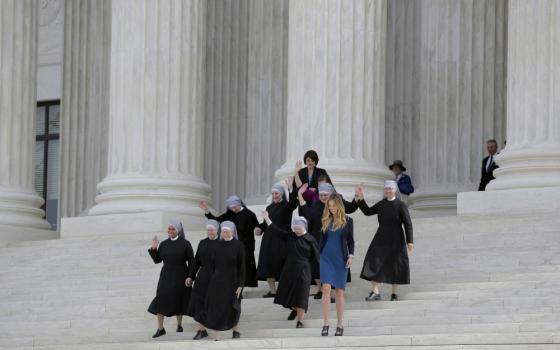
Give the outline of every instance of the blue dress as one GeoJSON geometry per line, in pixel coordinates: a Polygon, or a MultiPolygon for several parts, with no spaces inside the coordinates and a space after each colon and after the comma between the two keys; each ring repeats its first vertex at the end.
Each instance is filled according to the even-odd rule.
{"type": "Polygon", "coordinates": [[[336,230],[332,230],[332,226],[329,228],[327,233],[329,237],[321,253],[320,260],[320,279],[322,284],[329,284],[334,288],[345,289],[347,278],[348,269],[346,267],[346,262],[343,255],[342,234],[343,227],[336,230]]]}

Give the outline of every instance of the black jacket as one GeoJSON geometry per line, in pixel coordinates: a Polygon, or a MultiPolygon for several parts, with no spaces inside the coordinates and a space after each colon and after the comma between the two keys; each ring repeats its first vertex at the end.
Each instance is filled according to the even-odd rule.
{"type": "MultiPolygon", "coordinates": [[[[353,221],[351,217],[346,216],[347,224],[343,227],[342,236],[342,247],[345,260],[347,260],[349,255],[354,255],[354,249],[355,245],[353,231],[353,221]]],[[[322,252],[326,244],[329,237],[328,232],[322,232],[323,238],[321,242],[320,251],[322,252]]]]}
{"type": "Polygon", "coordinates": [[[485,157],[482,162],[482,165],[481,178],[478,190],[480,191],[484,191],[489,182],[495,179],[493,175],[493,171],[498,168],[498,165],[496,165],[495,160],[497,154],[493,156],[494,158],[487,171],[486,164],[488,160],[489,156],[485,157]]]}

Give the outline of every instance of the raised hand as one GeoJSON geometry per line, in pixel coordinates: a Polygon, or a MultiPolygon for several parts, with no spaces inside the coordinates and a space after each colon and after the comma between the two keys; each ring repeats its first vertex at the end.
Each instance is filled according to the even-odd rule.
{"type": "Polygon", "coordinates": [[[265,219],[269,219],[269,214],[267,210],[263,210],[261,213],[261,214],[263,218],[263,219],[267,220],[265,219]]]}
{"type": "Polygon", "coordinates": [[[308,189],[308,185],[309,184],[305,183],[299,188],[298,193],[298,195],[303,195],[303,193],[308,189]]]}
{"type": "Polygon", "coordinates": [[[186,287],[192,287],[193,282],[191,278],[187,278],[185,282],[186,287]]]}
{"type": "Polygon", "coordinates": [[[258,236],[262,235],[263,232],[262,231],[259,227],[255,227],[254,232],[255,235],[258,236]]]}
{"type": "Polygon", "coordinates": [[[238,287],[236,291],[235,292],[235,293],[237,297],[238,300],[240,297],[241,292],[242,288],[240,287],[238,287]]]}
{"type": "Polygon", "coordinates": [[[302,168],[303,164],[302,160],[298,160],[297,162],[296,160],[295,171],[298,172],[300,172],[298,171],[302,168]]]}
{"type": "Polygon", "coordinates": [[[202,201],[201,201],[198,206],[201,209],[206,213],[210,212],[209,211],[209,208],[206,202],[202,201]]]}
{"type": "Polygon", "coordinates": [[[414,249],[414,244],[410,243],[407,244],[408,252],[412,252],[414,249]]]}
{"type": "Polygon", "coordinates": [[[157,236],[156,234],[152,240],[152,242],[151,249],[153,250],[157,250],[159,244],[159,240],[157,236]]]}

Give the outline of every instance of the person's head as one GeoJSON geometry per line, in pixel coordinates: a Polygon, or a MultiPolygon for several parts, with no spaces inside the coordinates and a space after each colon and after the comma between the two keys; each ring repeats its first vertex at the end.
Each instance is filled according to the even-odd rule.
{"type": "Polygon", "coordinates": [[[325,184],[323,183],[328,183],[328,178],[326,174],[321,174],[317,179],[317,180],[318,185],[325,184]]]}
{"type": "Polygon", "coordinates": [[[220,223],[216,220],[210,219],[211,220],[208,220],[206,225],[207,235],[212,241],[218,237],[220,227],[220,223]]]}
{"type": "Polygon", "coordinates": [[[392,163],[394,164],[389,165],[389,168],[394,174],[396,176],[400,175],[402,172],[406,171],[406,168],[401,160],[396,160],[392,163]]]}
{"type": "Polygon", "coordinates": [[[220,234],[221,239],[228,241],[232,239],[237,239],[237,235],[236,228],[235,224],[231,221],[225,221],[221,223],[221,236],[220,234]]]}
{"type": "Polygon", "coordinates": [[[386,180],[384,183],[384,197],[389,198],[387,199],[392,199],[396,196],[397,186],[397,185],[396,181],[390,180],[386,180]]]}
{"type": "Polygon", "coordinates": [[[492,140],[488,140],[486,144],[488,153],[491,155],[493,155],[497,153],[498,148],[497,141],[494,139],[490,139],[492,140]]]}
{"type": "Polygon", "coordinates": [[[307,221],[304,217],[300,216],[295,216],[292,220],[291,228],[296,235],[300,236],[306,233],[307,229],[307,221]]]}
{"type": "Polygon", "coordinates": [[[322,217],[322,231],[326,233],[330,224],[334,230],[338,229],[346,224],[346,220],[345,209],[341,196],[333,192],[329,197],[325,206],[322,217]]]}
{"type": "Polygon", "coordinates": [[[180,220],[176,219],[171,219],[169,224],[168,227],[168,237],[174,239],[183,231],[182,224],[180,220]]]}
{"type": "Polygon", "coordinates": [[[332,185],[328,183],[323,183],[318,186],[318,189],[319,199],[322,203],[326,204],[330,196],[334,193],[334,189],[332,185]]]}
{"type": "Polygon", "coordinates": [[[284,186],[280,183],[276,183],[272,188],[271,190],[272,200],[273,203],[279,203],[283,200],[284,194],[284,186]]]}
{"type": "Polygon", "coordinates": [[[316,167],[319,161],[319,158],[317,152],[313,150],[309,150],[304,154],[304,158],[303,158],[305,163],[308,168],[312,168],[316,167]]]}
{"type": "Polygon", "coordinates": [[[233,195],[232,195],[226,200],[226,204],[227,208],[234,212],[234,213],[238,213],[242,209],[243,205],[243,203],[239,196],[233,195]]]}

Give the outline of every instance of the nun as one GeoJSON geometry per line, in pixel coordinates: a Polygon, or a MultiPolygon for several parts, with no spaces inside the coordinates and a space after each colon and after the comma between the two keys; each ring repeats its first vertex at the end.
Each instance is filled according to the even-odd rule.
{"type": "Polygon", "coordinates": [[[240,242],[243,243],[245,250],[245,283],[244,287],[257,287],[256,263],[254,254],[255,248],[255,241],[254,230],[259,224],[256,216],[252,211],[248,209],[239,197],[234,195],[229,197],[226,201],[227,211],[217,217],[211,213],[206,203],[201,202],[199,206],[205,212],[205,216],[209,219],[213,219],[221,223],[225,221],[232,221],[235,225],[237,229],[237,234],[240,242]]]}
{"type": "Polygon", "coordinates": [[[245,260],[244,245],[237,239],[236,228],[235,224],[230,221],[225,221],[221,223],[221,230],[220,239],[217,243],[211,258],[210,265],[213,272],[210,278],[203,307],[199,310],[195,316],[195,320],[206,327],[216,331],[214,335],[215,340],[219,339],[219,331],[223,331],[233,329],[232,338],[240,338],[238,326],[241,311],[240,304],[240,296],[244,285],[245,271],[245,260]]]}
{"type": "MultiPolygon", "coordinates": [[[[299,211],[299,215],[305,217],[308,223],[308,232],[316,239],[318,246],[321,246],[323,235],[321,231],[322,227],[322,222],[321,222],[325,206],[331,194],[336,193],[333,186],[329,182],[324,182],[319,184],[318,190],[319,194],[319,200],[314,200],[309,207],[302,194],[307,190],[307,184],[303,184],[298,191],[299,211]]],[[[322,299],[322,293],[319,275],[319,264],[313,264],[313,280],[316,286],[316,291],[313,298],[317,300],[322,299]]],[[[354,213],[358,209],[357,196],[357,191],[355,198],[350,202],[346,201],[340,195],[346,214],[354,213]]],[[[331,302],[335,303],[335,298],[331,298],[331,302]]],[[[348,282],[350,282],[350,274],[348,274],[348,282]]]]}
{"type": "Polygon", "coordinates": [[[413,240],[413,228],[407,205],[395,196],[399,186],[395,181],[389,180],[384,182],[384,198],[370,208],[363,199],[363,187],[359,188],[359,197],[358,206],[365,216],[377,215],[379,226],[365,257],[360,277],[372,283],[372,290],[364,300],[368,301],[380,300],[379,283],[392,284],[391,301],[398,301],[399,285],[410,283],[410,274],[408,253],[413,251],[414,247],[413,240]]]}
{"type": "MultiPolygon", "coordinates": [[[[194,283],[191,294],[187,315],[194,318],[199,311],[204,307],[205,299],[208,291],[208,287],[213,271],[211,261],[219,240],[220,223],[215,220],[208,220],[206,224],[207,236],[199,242],[193,265],[190,270],[189,277],[186,282],[187,287],[191,287],[194,283]]],[[[199,340],[208,337],[208,333],[204,325],[199,324],[199,328],[193,340],[199,340]]]]}
{"type": "MultiPolygon", "coordinates": [[[[262,281],[268,281],[269,292],[262,297],[266,298],[272,298],[276,296],[276,282],[279,279],[286,256],[286,243],[282,236],[269,232],[266,220],[264,220],[259,226],[255,228],[255,235],[262,236],[257,271],[257,278],[262,281]]],[[[289,231],[293,211],[297,208],[297,198],[295,191],[291,191],[288,201],[283,183],[276,183],[271,189],[272,203],[267,206],[266,209],[275,225],[282,230],[289,231]]],[[[290,187],[293,179],[287,181],[290,187]]]]}
{"type": "Polygon", "coordinates": [[[303,323],[304,315],[307,310],[309,297],[312,263],[319,264],[319,255],[318,246],[316,240],[307,233],[307,221],[304,217],[298,216],[294,217],[291,224],[291,230],[285,230],[276,225],[269,216],[269,212],[263,211],[263,217],[269,226],[269,232],[280,237],[287,242],[287,258],[281,273],[278,290],[274,303],[281,305],[292,310],[288,319],[292,319],[297,316],[296,328],[303,328],[303,323]]]}
{"type": "Polygon", "coordinates": [[[148,311],[157,316],[158,328],[156,332],[152,337],[156,338],[166,334],[164,327],[164,317],[176,316],[177,320],[177,332],[183,332],[182,323],[182,316],[187,314],[190,294],[191,289],[186,286],[189,270],[189,268],[193,265],[194,255],[192,247],[189,241],[179,235],[183,230],[181,222],[176,219],[172,219],[168,227],[168,238],[160,243],[157,235],[153,238],[151,247],[148,251],[155,264],[163,262],[157,287],[156,296],[149,306],[148,311]]]}

